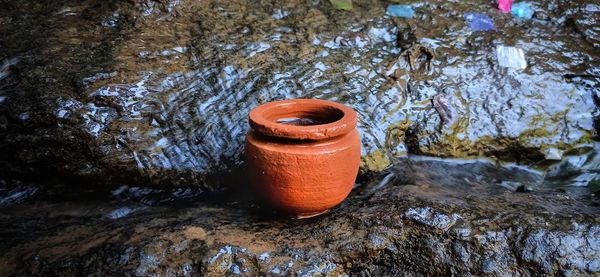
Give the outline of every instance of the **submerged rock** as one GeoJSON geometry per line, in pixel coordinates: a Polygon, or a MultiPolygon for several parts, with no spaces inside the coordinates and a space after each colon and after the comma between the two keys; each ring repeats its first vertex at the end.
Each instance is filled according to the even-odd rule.
{"type": "Polygon", "coordinates": [[[599,149],[593,142],[599,129],[598,5],[590,1],[546,1],[535,5],[535,19],[525,22],[492,13],[498,32],[472,32],[462,19],[465,12],[489,9],[489,3],[469,0],[460,3],[432,0],[417,4],[428,7],[415,20],[387,18],[382,1],[359,1],[350,12],[336,12],[327,1],[194,1],[188,0],[140,1],[4,1],[0,14],[0,194],[0,275],[166,275],[171,276],[226,275],[560,275],[600,275],[598,198],[582,188],[598,189],[599,149]],[[328,214],[303,221],[286,220],[251,198],[243,178],[238,178],[248,110],[263,102],[294,97],[321,98],[349,104],[360,113],[364,171],[351,197],[328,214]],[[513,45],[526,51],[528,67],[522,71],[503,67],[497,62],[496,45],[513,45]],[[546,173],[520,167],[524,164],[548,168],[546,173]],[[534,190],[528,193],[515,193],[520,184],[534,190]],[[445,164],[431,156],[457,158],[445,164]],[[218,192],[225,186],[232,188],[226,195],[218,192]],[[494,161],[515,162],[499,166],[494,161]],[[471,160],[475,157],[489,157],[483,161],[471,160]]]}
{"type": "Polygon", "coordinates": [[[478,1],[462,1],[460,7],[448,1],[428,1],[432,7],[414,21],[406,22],[384,16],[385,4],[375,1],[356,5],[352,12],[338,13],[325,1],[307,3],[299,1],[248,3],[237,1],[130,1],[110,3],[65,0],[58,3],[36,4],[10,1],[0,14],[0,21],[10,18],[11,24],[0,24],[2,69],[0,75],[0,142],[1,175],[47,183],[67,182],[75,186],[115,186],[126,185],[199,186],[211,191],[219,190],[241,167],[247,113],[256,105],[274,100],[299,97],[329,99],[349,105],[359,111],[365,170],[382,170],[395,159],[409,154],[448,157],[483,157],[543,166],[546,159],[556,160],[556,154],[592,141],[597,134],[594,123],[598,109],[592,97],[598,86],[599,61],[591,34],[597,26],[595,4],[573,1],[556,9],[553,0],[535,9],[555,12],[546,19],[522,23],[493,14],[499,32],[470,32],[462,18],[466,11],[489,8],[478,1]],[[516,46],[527,52],[528,69],[520,71],[504,68],[497,62],[495,48],[502,44],[516,46]],[[410,30],[410,38],[404,38],[403,31],[410,30]],[[42,18],[33,23],[29,18],[42,18]]]}

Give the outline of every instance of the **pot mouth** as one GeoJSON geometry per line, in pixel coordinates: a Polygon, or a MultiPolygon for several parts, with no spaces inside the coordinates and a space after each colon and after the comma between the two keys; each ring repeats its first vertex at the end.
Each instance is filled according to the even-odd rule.
{"type": "Polygon", "coordinates": [[[294,139],[320,140],[334,137],[346,134],[355,129],[357,120],[357,114],[353,109],[342,104],[326,100],[312,99],[294,99],[290,100],[273,101],[256,107],[249,113],[249,122],[254,131],[267,136],[294,139]]]}

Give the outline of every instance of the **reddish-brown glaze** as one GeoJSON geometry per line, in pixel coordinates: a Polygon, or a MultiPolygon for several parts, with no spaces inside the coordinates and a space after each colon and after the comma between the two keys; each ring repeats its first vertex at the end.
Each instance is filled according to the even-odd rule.
{"type": "Polygon", "coordinates": [[[360,157],[360,138],[356,128],[357,115],[353,109],[335,102],[313,99],[296,99],[271,102],[260,106],[251,111],[249,118],[252,129],[247,135],[245,153],[250,175],[255,186],[269,202],[280,209],[296,217],[301,217],[319,214],[342,202],[350,192],[357,176],[360,157]],[[293,121],[290,124],[279,123],[283,121],[293,121]]]}

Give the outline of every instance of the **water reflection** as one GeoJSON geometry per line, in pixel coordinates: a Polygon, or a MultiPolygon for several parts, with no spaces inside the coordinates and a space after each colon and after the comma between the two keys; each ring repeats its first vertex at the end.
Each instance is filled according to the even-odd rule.
{"type": "MultiPolygon", "coordinates": [[[[574,146],[591,142],[594,135],[593,117],[597,112],[592,93],[598,86],[598,61],[593,58],[593,47],[576,39],[569,29],[550,21],[510,22],[494,17],[499,33],[473,32],[463,23],[462,16],[450,2],[435,4],[436,9],[426,10],[426,3],[418,4],[418,20],[394,20],[375,8],[363,11],[360,17],[349,15],[330,16],[317,2],[295,7],[283,5],[263,6],[251,4],[241,11],[237,2],[215,2],[205,7],[181,1],[167,1],[162,5],[152,2],[139,6],[142,15],[133,24],[140,29],[113,46],[114,66],[77,79],[82,92],[53,98],[53,112],[60,128],[74,127],[84,130],[103,153],[117,164],[131,164],[151,177],[155,170],[206,173],[218,173],[241,165],[247,113],[254,107],[268,101],[301,97],[326,99],[340,102],[355,108],[360,116],[359,128],[363,142],[363,156],[380,151],[390,160],[410,154],[445,157],[473,158],[484,157],[530,165],[539,165],[540,160],[559,160],[574,146]],[[524,70],[501,68],[496,59],[495,50],[498,45],[509,45],[524,49],[529,67],[524,70]],[[430,71],[421,66],[411,67],[412,62],[423,63],[419,56],[411,57],[412,46],[416,49],[427,49],[434,55],[430,71]]],[[[111,33],[128,19],[125,11],[106,12],[96,27],[111,33]]],[[[10,79],[8,67],[18,59],[6,58],[3,63],[0,82],[10,79]]],[[[564,16],[568,16],[578,10],[595,13],[594,5],[570,9],[564,16]]],[[[488,7],[476,1],[462,3],[474,10],[488,7]]],[[[578,25],[593,24],[586,15],[576,20],[578,25]]],[[[0,89],[0,106],[10,94],[0,89]]],[[[70,6],[69,11],[85,10],[70,6]]],[[[71,17],[81,16],[77,11],[71,17]]]]}

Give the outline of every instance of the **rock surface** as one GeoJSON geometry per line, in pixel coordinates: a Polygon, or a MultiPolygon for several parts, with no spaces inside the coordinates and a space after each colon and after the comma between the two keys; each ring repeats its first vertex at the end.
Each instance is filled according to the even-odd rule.
{"type": "Polygon", "coordinates": [[[354,107],[361,115],[360,129],[364,145],[363,170],[381,171],[397,157],[414,154],[448,157],[484,157],[541,166],[574,149],[588,149],[595,135],[600,68],[597,34],[600,9],[593,1],[547,1],[532,4],[536,11],[534,20],[521,20],[496,12],[489,4],[478,1],[432,1],[414,3],[415,19],[395,19],[385,15],[385,4],[379,1],[355,1],[353,11],[335,11],[327,1],[193,1],[189,0],[141,1],[60,1],[42,3],[7,1],[0,14],[1,53],[0,94],[0,143],[2,176],[51,184],[68,180],[74,185],[93,185],[144,184],[174,186],[196,184],[214,192],[222,186],[215,177],[240,167],[248,110],[270,100],[298,97],[331,99],[354,107]],[[524,71],[500,67],[495,54],[497,45],[515,46],[524,50],[528,66],[524,71]],[[465,12],[485,12],[494,20],[498,31],[472,32],[462,18],[465,12]]]}
{"type": "Polygon", "coordinates": [[[186,198],[191,193],[179,192],[179,198],[170,202],[149,201],[150,189],[122,188],[114,191],[109,201],[99,199],[98,195],[91,201],[80,200],[51,203],[43,199],[0,210],[0,275],[53,275],[220,276],[224,275],[373,276],[383,275],[538,276],[542,275],[597,276],[600,272],[600,205],[598,199],[568,194],[560,190],[537,187],[534,192],[520,193],[502,186],[500,182],[533,182],[541,176],[515,167],[501,167],[488,163],[472,163],[454,164],[436,161],[406,161],[401,165],[359,184],[347,200],[328,214],[307,220],[288,220],[261,206],[259,201],[242,197],[248,194],[241,190],[226,197],[186,198]]]}
{"type": "Polygon", "coordinates": [[[355,0],[352,11],[335,11],[327,1],[92,0],[8,1],[0,9],[0,233],[0,275],[129,275],[144,276],[299,275],[303,276],[440,275],[538,276],[543,275],[592,276],[600,275],[600,157],[598,108],[600,100],[599,6],[592,1],[535,1],[534,20],[519,20],[496,12],[488,3],[472,0],[414,2],[415,19],[393,19],[385,15],[385,3],[372,0],[355,0]],[[326,215],[302,221],[284,219],[250,195],[241,173],[242,142],[248,127],[245,120],[248,110],[264,102],[291,97],[325,98],[350,105],[360,113],[364,172],[349,199],[326,215]],[[528,68],[521,70],[500,67],[495,53],[498,45],[523,48],[528,68]],[[465,12],[485,12],[493,19],[497,32],[472,32],[462,18],[465,12]],[[431,156],[461,158],[443,162],[431,156]],[[542,171],[521,167],[528,164],[542,171]]]}

